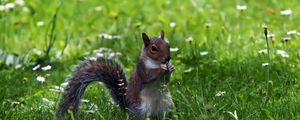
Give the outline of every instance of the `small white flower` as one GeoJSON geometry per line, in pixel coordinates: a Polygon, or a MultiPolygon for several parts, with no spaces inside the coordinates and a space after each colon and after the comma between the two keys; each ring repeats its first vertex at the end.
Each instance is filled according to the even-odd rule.
{"type": "Polygon", "coordinates": [[[68,81],[65,82],[61,84],[60,83],[60,87],[64,88],[68,85],[68,81]]]}
{"type": "Polygon", "coordinates": [[[170,22],[169,25],[172,29],[173,28],[176,26],[176,23],[174,22],[170,22]]]}
{"type": "Polygon", "coordinates": [[[104,54],[102,53],[97,52],[96,55],[98,57],[104,57],[104,54]]]}
{"type": "Polygon", "coordinates": [[[113,37],[110,35],[108,35],[104,38],[108,39],[112,39],[113,37]]]}
{"type": "Polygon", "coordinates": [[[35,68],[34,66],[32,70],[34,71],[38,69],[38,67],[39,69],[41,65],[39,64],[35,66],[35,68]]]}
{"type": "Polygon", "coordinates": [[[237,5],[236,8],[237,9],[241,11],[243,11],[247,9],[247,6],[245,5],[237,5]]]}
{"type": "Polygon", "coordinates": [[[17,64],[15,67],[15,69],[18,69],[22,67],[22,64],[17,64]]]}
{"type": "Polygon", "coordinates": [[[5,5],[5,9],[8,11],[10,11],[14,9],[15,8],[15,4],[13,3],[8,3],[5,5]]]}
{"type": "Polygon", "coordinates": [[[102,47],[102,48],[97,49],[99,50],[94,50],[94,52],[101,52],[99,53],[106,52],[110,52],[112,50],[109,48],[102,47]]]}
{"type": "Polygon", "coordinates": [[[5,10],[5,6],[4,5],[0,5],[0,11],[4,11],[5,10]]]}
{"type": "Polygon", "coordinates": [[[288,16],[292,14],[292,10],[291,9],[287,9],[287,10],[280,11],[280,14],[283,15],[288,16]]]}
{"type": "Polygon", "coordinates": [[[64,88],[59,86],[51,86],[51,88],[49,90],[53,92],[61,93],[64,92],[64,88]]]}
{"type": "Polygon", "coordinates": [[[15,2],[17,5],[24,6],[25,4],[24,0],[16,0],[15,2]]]}
{"type": "Polygon", "coordinates": [[[225,95],[226,93],[226,91],[218,91],[215,96],[217,97],[221,97],[225,95]]]}
{"type": "Polygon", "coordinates": [[[42,98],[42,103],[46,105],[50,106],[54,105],[54,102],[49,100],[50,99],[44,98],[42,98]]]}
{"type": "Polygon", "coordinates": [[[262,63],[262,66],[265,67],[271,65],[268,63],[262,63]]]}
{"type": "Polygon", "coordinates": [[[205,27],[208,28],[212,27],[211,26],[211,23],[205,23],[205,27]]]}
{"type": "Polygon", "coordinates": [[[12,65],[14,62],[14,56],[12,55],[8,55],[5,62],[7,66],[8,65],[12,65]]]}
{"type": "Polygon", "coordinates": [[[111,59],[111,58],[121,56],[121,53],[119,52],[113,52],[109,54],[108,58],[111,59]]]}
{"type": "Polygon", "coordinates": [[[194,40],[192,36],[189,37],[185,40],[188,42],[192,42],[194,40]]]}
{"type": "Polygon", "coordinates": [[[278,50],[275,52],[285,58],[288,58],[289,56],[287,52],[283,50],[278,50]]]}
{"type": "Polygon", "coordinates": [[[226,112],[228,113],[236,120],[238,120],[238,118],[236,110],[234,110],[234,113],[233,113],[229,111],[226,112]]]}
{"type": "Polygon", "coordinates": [[[176,52],[180,49],[178,48],[170,48],[170,51],[172,52],[176,52]]]}
{"type": "Polygon", "coordinates": [[[52,67],[49,65],[46,66],[41,68],[41,69],[45,71],[50,70],[51,70],[52,67]]]}
{"type": "Polygon", "coordinates": [[[258,53],[263,54],[267,54],[268,53],[267,49],[263,49],[265,50],[259,50],[258,53]]]}
{"type": "Polygon", "coordinates": [[[102,38],[110,40],[113,39],[113,36],[109,34],[105,33],[101,33],[102,34],[98,35],[101,39],[102,38]]]}
{"type": "Polygon", "coordinates": [[[289,31],[288,30],[287,35],[292,35],[297,34],[297,31],[295,30],[291,30],[293,31],[289,31]]]}
{"type": "Polygon", "coordinates": [[[95,61],[98,59],[95,57],[90,57],[86,59],[90,60],[95,61]]]}
{"type": "Polygon", "coordinates": [[[296,32],[298,33],[296,34],[300,36],[300,32],[296,32]]]}
{"type": "Polygon", "coordinates": [[[275,38],[275,34],[268,34],[267,37],[270,38],[275,38]]]}
{"type": "Polygon", "coordinates": [[[35,24],[39,27],[44,26],[44,22],[43,21],[39,21],[35,24]]]}
{"type": "Polygon", "coordinates": [[[209,55],[208,54],[208,52],[206,51],[200,52],[200,55],[203,56],[209,55]]]}
{"type": "Polygon", "coordinates": [[[283,40],[287,42],[288,41],[290,41],[290,37],[284,37],[283,40]]]}
{"type": "Polygon", "coordinates": [[[45,78],[41,76],[37,76],[36,80],[42,83],[45,82],[45,78]]]}

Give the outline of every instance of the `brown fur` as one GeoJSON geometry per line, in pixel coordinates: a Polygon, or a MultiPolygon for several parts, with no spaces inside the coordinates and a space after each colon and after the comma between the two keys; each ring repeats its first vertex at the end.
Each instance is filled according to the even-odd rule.
{"type": "Polygon", "coordinates": [[[162,30],[160,37],[150,38],[144,33],[142,35],[144,43],[142,51],[135,69],[133,72],[127,87],[127,82],[123,72],[119,65],[115,63],[110,60],[99,59],[95,61],[89,61],[79,66],[73,77],[71,77],[68,85],[65,89],[65,93],[61,102],[59,111],[57,113],[57,117],[63,118],[67,110],[71,109],[75,114],[79,105],[79,102],[83,94],[86,87],[90,83],[94,81],[99,81],[105,84],[113,98],[116,103],[124,110],[128,111],[130,118],[135,119],[144,118],[148,113],[146,112],[151,112],[156,115],[161,112],[170,107],[173,103],[169,92],[165,94],[160,94],[161,87],[161,83],[164,84],[170,79],[170,74],[174,71],[174,67],[171,65],[167,65],[168,61],[171,59],[170,54],[170,47],[168,43],[164,40],[164,33],[162,30]],[[169,102],[164,102],[163,99],[168,98],[169,102]],[[153,94],[155,99],[148,96],[153,96],[153,94]],[[156,105],[152,108],[151,104],[156,105]],[[164,67],[160,66],[164,64],[164,67]]]}
{"type": "Polygon", "coordinates": [[[128,85],[128,89],[126,93],[127,94],[127,98],[130,102],[131,103],[138,103],[141,101],[140,94],[139,94],[142,89],[142,86],[144,86],[159,76],[163,71],[163,69],[159,68],[153,69],[149,69],[145,68],[144,61],[149,57],[154,60],[165,62],[170,56],[169,44],[164,40],[164,32],[162,31],[160,35],[160,38],[149,38],[144,32],[143,35],[144,47],[141,55],[137,64],[136,70],[135,70],[130,79],[130,81],[128,85]],[[158,52],[154,55],[151,51],[151,47],[155,45],[158,49],[158,52]]]}
{"type": "MultiPolygon", "coordinates": [[[[166,78],[169,79],[170,77],[170,73],[172,72],[165,70],[160,67],[156,68],[147,68],[145,65],[146,60],[149,59],[160,62],[157,64],[166,64],[170,59],[170,54],[169,45],[164,39],[164,34],[162,31],[161,34],[159,38],[150,38],[145,34],[143,34],[144,45],[143,48],[141,55],[139,58],[139,62],[137,63],[135,71],[132,75],[130,81],[128,85],[128,89],[126,92],[127,96],[126,97],[131,104],[136,104],[140,105],[142,104],[141,91],[148,86],[151,87],[152,83],[156,82],[161,83],[165,82],[163,80],[161,76],[165,76],[166,74],[166,78]],[[152,51],[152,46],[155,46],[157,49],[156,53],[152,51]]],[[[143,116],[143,113],[140,113],[139,117],[143,116]]]]}

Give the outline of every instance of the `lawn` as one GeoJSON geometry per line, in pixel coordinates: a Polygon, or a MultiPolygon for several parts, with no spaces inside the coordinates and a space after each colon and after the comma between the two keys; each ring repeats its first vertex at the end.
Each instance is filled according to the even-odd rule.
{"type": "MultiPolygon", "coordinates": [[[[176,108],[171,117],[164,119],[214,119],[276,119],[280,120],[287,119],[300,119],[300,57],[300,8],[298,0],[266,0],[262,1],[246,0],[178,0],[174,1],[126,0],[122,1],[116,0],[105,1],[101,0],[0,0],[0,120],[13,119],[55,119],[55,115],[61,95],[62,87],[78,63],[83,60],[99,56],[115,60],[122,66],[128,79],[135,66],[142,44],[141,32],[145,32],[150,36],[158,36],[161,29],[165,31],[165,36],[170,43],[172,50],[172,62],[176,68],[169,85],[176,108]]],[[[83,101],[80,107],[80,119],[125,119],[118,108],[113,104],[107,90],[102,84],[93,83],[86,91],[83,97],[83,101]]]]}

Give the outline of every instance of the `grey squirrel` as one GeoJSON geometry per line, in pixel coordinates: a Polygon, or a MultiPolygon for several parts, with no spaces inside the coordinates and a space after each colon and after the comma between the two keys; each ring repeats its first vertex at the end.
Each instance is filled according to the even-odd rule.
{"type": "Polygon", "coordinates": [[[168,82],[171,74],[175,69],[173,65],[169,63],[170,59],[170,47],[168,42],[164,38],[164,31],[161,31],[159,37],[149,38],[146,33],[142,33],[143,47],[134,71],[133,72],[129,81],[127,81],[123,71],[117,63],[111,60],[100,58],[96,60],[91,60],[85,61],[82,65],[78,66],[73,76],[69,79],[69,83],[66,87],[57,112],[57,117],[61,119],[68,117],[66,113],[70,109],[76,117],[80,101],[80,100],[88,84],[95,81],[103,82],[109,91],[111,96],[116,104],[119,106],[121,110],[128,113],[130,119],[143,119],[149,116],[152,117],[157,117],[162,115],[167,112],[167,110],[174,107],[171,95],[167,87],[168,82]]]}

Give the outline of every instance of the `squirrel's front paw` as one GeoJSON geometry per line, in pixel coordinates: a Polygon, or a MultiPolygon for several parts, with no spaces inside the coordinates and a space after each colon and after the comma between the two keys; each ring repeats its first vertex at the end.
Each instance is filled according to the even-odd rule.
{"type": "Polygon", "coordinates": [[[160,64],[160,68],[164,70],[168,71],[168,68],[166,64],[160,64]]]}
{"type": "Polygon", "coordinates": [[[162,64],[161,63],[160,68],[166,71],[171,73],[171,72],[175,71],[175,67],[171,64],[167,65],[166,64],[162,64]]]}
{"type": "Polygon", "coordinates": [[[170,72],[170,73],[174,71],[175,71],[175,67],[171,64],[170,64],[166,67],[168,68],[168,72],[170,72]]]}

